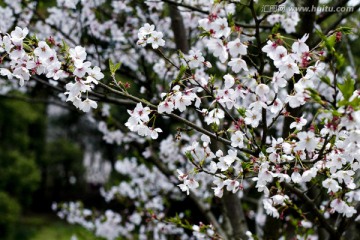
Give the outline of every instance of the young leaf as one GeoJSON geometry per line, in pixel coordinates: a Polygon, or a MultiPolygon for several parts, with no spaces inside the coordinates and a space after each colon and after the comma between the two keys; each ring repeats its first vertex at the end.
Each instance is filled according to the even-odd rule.
{"type": "Polygon", "coordinates": [[[121,62],[118,63],[114,65],[114,64],[110,58],[109,60],[109,65],[110,71],[112,76],[115,75],[116,71],[121,67],[121,62]]]}
{"type": "Polygon", "coordinates": [[[188,68],[184,65],[181,65],[179,71],[179,72],[175,80],[173,80],[172,85],[173,86],[177,85],[180,82],[184,75],[187,69],[188,68]]]}
{"type": "Polygon", "coordinates": [[[349,78],[346,78],[343,84],[338,83],[337,86],[343,95],[344,97],[344,99],[349,100],[349,99],[352,95],[354,91],[355,85],[355,81],[353,79],[349,78]]]}

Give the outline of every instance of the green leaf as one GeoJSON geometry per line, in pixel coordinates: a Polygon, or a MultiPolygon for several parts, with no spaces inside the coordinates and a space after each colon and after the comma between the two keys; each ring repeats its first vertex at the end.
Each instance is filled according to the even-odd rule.
{"type": "Polygon", "coordinates": [[[353,33],[352,28],[350,27],[340,27],[337,29],[335,30],[338,31],[344,34],[349,34],[353,33]]]}
{"type": "Polygon", "coordinates": [[[336,42],[336,34],[332,34],[332,35],[327,37],[327,36],[324,35],[321,31],[317,30],[316,31],[316,32],[323,41],[323,42],[325,45],[325,46],[329,52],[333,53],[335,51],[334,47],[336,42]]]}
{"type": "Polygon", "coordinates": [[[233,18],[233,14],[231,14],[229,13],[227,17],[230,28],[231,27],[235,26],[235,22],[233,18]]]}
{"type": "Polygon", "coordinates": [[[112,76],[114,76],[116,72],[121,66],[121,62],[118,63],[114,65],[114,64],[110,58],[109,60],[109,65],[110,71],[112,76]]]}
{"type": "Polygon", "coordinates": [[[319,94],[316,90],[309,88],[305,89],[308,90],[310,93],[311,100],[312,99],[316,102],[320,104],[323,104],[323,102],[320,95],[319,94]]]}
{"type": "Polygon", "coordinates": [[[344,58],[343,54],[341,54],[335,53],[336,63],[336,68],[339,72],[344,66],[345,68],[345,56],[344,58]]]}
{"type": "Polygon", "coordinates": [[[322,76],[320,79],[321,81],[325,83],[329,86],[331,86],[331,82],[329,77],[327,76],[322,76]]]}
{"type": "Polygon", "coordinates": [[[173,85],[174,85],[180,82],[184,75],[187,69],[187,66],[183,65],[181,65],[179,71],[179,72],[175,80],[173,80],[173,85]]]}
{"type": "Polygon", "coordinates": [[[201,34],[200,32],[199,38],[210,37],[211,36],[210,32],[205,30],[204,28],[200,27],[199,27],[201,34]]]}
{"type": "Polygon", "coordinates": [[[332,35],[326,38],[325,41],[325,45],[328,50],[332,52],[336,51],[335,50],[334,47],[336,42],[336,38],[335,34],[332,34],[332,35]]]}
{"type": "Polygon", "coordinates": [[[23,48],[28,51],[30,52],[34,50],[30,47],[30,46],[25,43],[23,43],[23,48]]]}
{"type": "Polygon", "coordinates": [[[351,106],[356,110],[358,110],[360,107],[360,98],[356,97],[358,98],[356,98],[348,104],[350,105],[351,106]]]}
{"type": "Polygon", "coordinates": [[[281,27],[280,23],[276,23],[273,27],[271,31],[274,35],[275,34],[279,31],[280,25],[281,27]]]}
{"type": "Polygon", "coordinates": [[[70,48],[68,44],[63,40],[62,41],[62,46],[60,50],[60,52],[64,53],[68,53],[70,48]]]}
{"type": "Polygon", "coordinates": [[[355,87],[355,81],[351,78],[346,78],[343,84],[338,83],[337,86],[343,95],[345,100],[349,100],[349,99],[352,95],[354,91],[355,87]]]}
{"type": "Polygon", "coordinates": [[[192,155],[191,156],[191,152],[185,152],[185,155],[187,158],[188,159],[191,161],[194,161],[194,159],[192,155]]]}
{"type": "Polygon", "coordinates": [[[246,115],[245,116],[246,110],[246,108],[238,108],[237,110],[240,116],[245,117],[246,115]]]}

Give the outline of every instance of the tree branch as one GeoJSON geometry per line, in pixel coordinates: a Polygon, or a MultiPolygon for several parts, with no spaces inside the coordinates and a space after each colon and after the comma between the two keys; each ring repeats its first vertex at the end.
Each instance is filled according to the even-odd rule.
{"type": "MultiPolygon", "coordinates": [[[[208,136],[213,139],[226,144],[227,145],[231,145],[231,141],[221,137],[216,134],[206,130],[203,128],[188,120],[177,115],[172,113],[170,114],[165,113],[164,115],[177,120],[202,133],[208,136]]],[[[112,88],[101,82],[98,84],[112,92],[139,103],[142,103],[154,109],[155,111],[157,108],[157,106],[151,103],[146,100],[138,98],[125,92],[122,92],[112,88]]],[[[255,152],[245,148],[237,148],[241,151],[255,156],[255,152]]]]}
{"type": "Polygon", "coordinates": [[[329,224],[323,215],[312,200],[305,195],[302,191],[295,187],[287,183],[284,184],[284,185],[286,189],[295,194],[301,201],[311,209],[313,215],[314,214],[317,218],[318,222],[320,226],[325,228],[330,235],[332,235],[336,234],[336,230],[329,224]]]}

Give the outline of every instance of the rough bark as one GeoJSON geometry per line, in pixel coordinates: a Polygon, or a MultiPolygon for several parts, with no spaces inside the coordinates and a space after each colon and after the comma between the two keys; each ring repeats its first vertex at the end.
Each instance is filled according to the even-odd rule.
{"type": "Polygon", "coordinates": [[[236,240],[247,239],[246,232],[248,230],[246,221],[243,209],[241,203],[241,202],[237,195],[230,192],[224,192],[224,195],[222,201],[223,201],[224,209],[225,210],[224,215],[230,223],[230,225],[231,229],[228,229],[228,233],[229,239],[234,240],[236,240]]]}
{"type": "Polygon", "coordinates": [[[174,38],[177,49],[182,51],[184,53],[188,53],[189,49],[189,45],[187,37],[187,33],[185,27],[181,14],[178,9],[176,5],[170,4],[169,5],[170,14],[171,22],[171,26],[174,34],[174,38]]]}

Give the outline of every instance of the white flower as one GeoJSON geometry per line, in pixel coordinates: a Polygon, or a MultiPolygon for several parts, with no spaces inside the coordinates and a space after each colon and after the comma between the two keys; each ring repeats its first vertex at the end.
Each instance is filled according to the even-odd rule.
{"type": "Polygon", "coordinates": [[[273,59],[277,48],[278,46],[279,45],[275,42],[273,42],[269,40],[268,39],[267,43],[262,49],[263,52],[267,53],[267,57],[268,56],[273,59]]]}
{"type": "Polygon", "coordinates": [[[247,53],[247,46],[242,43],[241,43],[239,38],[238,38],[233,41],[228,42],[227,46],[229,50],[230,55],[233,57],[237,57],[239,55],[246,55],[247,53]]]}
{"type": "Polygon", "coordinates": [[[190,189],[194,189],[199,187],[199,183],[195,180],[192,178],[188,179],[187,178],[184,182],[185,184],[189,186],[190,189]]]}
{"type": "Polygon", "coordinates": [[[202,52],[199,50],[190,50],[189,53],[189,55],[184,58],[188,61],[188,63],[190,68],[196,68],[200,66],[205,60],[203,56],[202,57],[202,52]]]}
{"type": "Polygon", "coordinates": [[[288,55],[287,56],[287,51],[285,47],[281,46],[278,46],[275,51],[273,55],[271,55],[271,57],[274,61],[275,66],[279,67],[279,66],[283,64],[283,60],[285,60],[288,55]]]}
{"type": "Polygon", "coordinates": [[[156,129],[150,129],[150,135],[152,139],[157,139],[158,137],[158,133],[160,133],[163,131],[159,128],[154,128],[156,129]]]}
{"type": "Polygon", "coordinates": [[[222,198],[223,194],[223,187],[217,187],[213,188],[214,190],[214,195],[217,197],[222,198]]]}
{"type": "Polygon", "coordinates": [[[216,108],[209,112],[207,116],[205,117],[205,121],[209,126],[212,123],[214,123],[218,125],[220,124],[220,119],[223,119],[225,116],[224,111],[220,109],[216,108]]]}
{"type": "Polygon", "coordinates": [[[224,45],[222,40],[218,39],[210,39],[207,44],[207,46],[211,52],[212,52],[214,56],[219,58],[219,59],[223,64],[228,58],[228,53],[226,48],[224,45]]]}
{"type": "Polygon", "coordinates": [[[178,179],[181,181],[185,181],[183,180],[187,179],[188,175],[183,173],[181,170],[177,169],[178,177],[178,179]]]}
{"type": "Polygon", "coordinates": [[[76,46],[75,48],[70,48],[69,51],[70,56],[75,63],[75,61],[79,61],[81,62],[85,60],[87,55],[86,51],[84,50],[86,49],[80,46],[76,46]]]}
{"type": "Polygon", "coordinates": [[[232,30],[228,27],[228,23],[226,18],[217,18],[213,24],[213,25],[215,32],[215,37],[218,38],[223,37],[221,36],[228,37],[231,31],[232,30]]]}
{"type": "Polygon", "coordinates": [[[201,136],[201,141],[203,141],[203,147],[207,147],[211,141],[210,137],[204,134],[201,136]]]}
{"type": "Polygon", "coordinates": [[[331,192],[335,193],[341,189],[341,188],[338,183],[338,182],[331,178],[328,178],[322,182],[322,186],[327,189],[328,189],[327,193],[331,192]]]}
{"type": "Polygon", "coordinates": [[[258,85],[257,86],[255,92],[260,98],[266,98],[269,92],[270,92],[270,88],[265,84],[260,84],[258,85]]]}
{"type": "Polygon", "coordinates": [[[303,172],[302,177],[302,181],[305,182],[310,182],[312,178],[313,180],[314,176],[315,178],[317,174],[317,169],[313,167],[314,168],[310,168],[310,169],[303,172]]]}
{"type": "Polygon", "coordinates": [[[188,186],[186,184],[182,183],[182,184],[177,185],[181,190],[182,191],[187,193],[188,196],[189,194],[189,190],[190,190],[188,186]]]}
{"type": "Polygon", "coordinates": [[[76,61],[75,63],[75,67],[76,67],[73,73],[76,76],[80,78],[84,77],[87,72],[91,71],[90,67],[91,65],[91,63],[89,61],[85,62],[76,61]]]}
{"type": "Polygon", "coordinates": [[[290,60],[286,61],[284,61],[279,67],[279,71],[283,73],[287,78],[291,78],[295,73],[298,74],[300,73],[299,68],[297,65],[297,64],[290,60]]]}
{"type": "Polygon", "coordinates": [[[278,194],[271,197],[271,198],[273,201],[274,205],[285,205],[285,201],[289,200],[289,197],[286,195],[282,195],[278,194]]]}
{"type": "Polygon", "coordinates": [[[148,107],[144,107],[143,108],[142,103],[138,103],[133,111],[128,111],[129,114],[133,117],[139,121],[146,122],[150,121],[149,120],[150,108],[148,107]]]}
{"type": "Polygon", "coordinates": [[[214,178],[216,179],[212,182],[217,186],[212,188],[213,190],[214,188],[214,195],[220,198],[223,196],[223,189],[224,185],[225,185],[223,180],[218,178],[214,178]]]}
{"type": "Polygon", "coordinates": [[[283,105],[282,101],[278,98],[277,98],[273,101],[273,105],[272,103],[270,110],[273,114],[277,114],[283,107],[283,105]]]}
{"type": "Polygon", "coordinates": [[[94,101],[88,98],[85,99],[85,100],[80,103],[79,108],[81,110],[85,112],[89,112],[91,108],[92,108],[96,109],[97,107],[97,103],[94,101]]]}
{"type": "Polygon", "coordinates": [[[232,150],[228,150],[228,155],[222,157],[218,159],[221,161],[224,161],[229,167],[237,158],[238,160],[237,155],[237,151],[232,150]]]}
{"type": "Polygon", "coordinates": [[[13,49],[9,55],[10,59],[19,59],[24,57],[28,57],[27,56],[24,50],[22,45],[18,45],[20,46],[17,46],[13,49]]]}
{"type": "Polygon", "coordinates": [[[235,81],[234,77],[229,74],[224,75],[223,77],[225,81],[225,89],[229,89],[230,88],[234,85],[235,81]]]}
{"type": "Polygon", "coordinates": [[[5,76],[9,79],[12,79],[13,77],[13,75],[8,69],[4,68],[0,68],[0,75],[5,76]]]}
{"type": "Polygon", "coordinates": [[[15,27],[15,30],[11,32],[11,39],[15,44],[19,44],[22,43],[23,40],[29,32],[28,28],[21,29],[20,27],[15,27]]]}
{"type": "Polygon", "coordinates": [[[2,46],[0,47],[3,47],[7,53],[10,53],[10,50],[15,46],[12,43],[12,42],[9,36],[5,35],[2,40],[2,44],[1,44],[2,46]]]}
{"type": "Polygon", "coordinates": [[[344,211],[343,210],[343,215],[347,217],[347,218],[351,218],[356,212],[357,214],[357,210],[352,206],[350,206],[346,205],[344,211]]]}
{"type": "Polygon", "coordinates": [[[332,175],[332,177],[337,178],[340,183],[343,182],[347,185],[351,184],[353,181],[353,177],[351,176],[355,175],[355,172],[351,170],[343,171],[345,170],[341,170],[332,175]]]}
{"type": "Polygon", "coordinates": [[[51,49],[47,44],[45,41],[41,41],[38,43],[38,47],[34,50],[34,54],[40,58],[44,59],[49,58],[52,54],[51,49]]]}
{"type": "Polygon", "coordinates": [[[307,124],[307,120],[302,117],[298,118],[296,118],[295,121],[290,124],[290,129],[295,128],[297,129],[295,130],[300,130],[307,124]]]}
{"type": "Polygon", "coordinates": [[[155,28],[155,26],[153,25],[148,24],[150,23],[145,23],[144,26],[139,29],[138,36],[139,39],[143,39],[146,35],[149,35],[153,33],[155,28]]]}
{"type": "Polygon", "coordinates": [[[90,86],[85,84],[81,81],[77,81],[74,83],[71,82],[67,84],[66,85],[65,87],[67,91],[66,90],[65,95],[68,95],[68,97],[66,101],[73,101],[75,97],[76,97],[82,92],[90,91],[91,89],[91,87],[90,86]]]}
{"type": "Polygon", "coordinates": [[[241,68],[242,69],[245,71],[249,71],[246,63],[243,59],[239,58],[232,58],[231,61],[230,60],[228,64],[231,68],[233,72],[234,71],[236,73],[240,72],[241,68]]]}
{"type": "Polygon", "coordinates": [[[298,53],[300,54],[306,52],[310,51],[309,50],[309,48],[305,42],[307,40],[309,36],[308,32],[307,34],[306,34],[300,39],[297,40],[299,41],[295,41],[292,46],[292,50],[294,53],[298,53]]]}
{"type": "Polygon", "coordinates": [[[340,199],[333,199],[335,200],[331,201],[330,206],[332,208],[336,211],[340,213],[343,213],[346,208],[347,204],[343,201],[340,199]]]}
{"type": "Polygon", "coordinates": [[[274,208],[272,204],[274,202],[271,199],[267,198],[266,197],[263,201],[263,205],[267,215],[271,216],[275,218],[279,218],[280,215],[276,208],[274,208]]]}
{"type": "Polygon", "coordinates": [[[170,114],[174,109],[174,105],[172,101],[166,100],[162,102],[158,105],[158,113],[161,113],[159,114],[166,112],[164,113],[170,114]]]}
{"type": "Polygon", "coordinates": [[[104,79],[104,74],[102,73],[100,68],[97,66],[96,66],[92,69],[88,69],[88,71],[87,71],[89,75],[90,76],[87,76],[85,83],[91,83],[98,84],[98,81],[102,79],[103,77],[104,79]]]}
{"type": "Polygon", "coordinates": [[[243,133],[241,131],[237,131],[232,135],[231,140],[231,146],[233,147],[237,147],[242,148],[244,146],[243,141],[243,133]]]}
{"type": "Polygon", "coordinates": [[[239,189],[239,187],[240,183],[238,181],[234,180],[232,180],[228,179],[224,181],[224,183],[227,187],[226,186],[227,191],[232,191],[232,193],[236,193],[239,189]]]}
{"type": "Polygon", "coordinates": [[[259,111],[253,110],[246,110],[245,114],[246,116],[244,120],[247,125],[251,125],[254,128],[258,127],[259,123],[261,119],[261,115],[259,111]]]}
{"type": "Polygon", "coordinates": [[[319,141],[319,139],[315,137],[315,135],[313,132],[309,131],[307,132],[299,132],[297,135],[300,141],[298,143],[296,147],[296,149],[303,150],[305,149],[310,152],[313,152],[316,148],[319,141]]]}
{"type": "Polygon", "coordinates": [[[301,226],[305,228],[312,228],[313,225],[310,221],[304,220],[301,221],[301,226]]]}
{"type": "Polygon", "coordinates": [[[286,101],[287,102],[288,102],[290,107],[292,108],[296,108],[304,104],[305,104],[305,98],[304,94],[300,92],[301,93],[296,93],[295,95],[291,95],[287,96],[286,101]]]}
{"type": "Polygon", "coordinates": [[[315,64],[314,66],[309,66],[307,69],[305,77],[307,79],[311,79],[319,76],[324,73],[325,67],[325,63],[321,62],[318,60],[315,64]]]}
{"type": "Polygon", "coordinates": [[[63,4],[65,7],[73,9],[76,9],[76,4],[80,1],[78,0],[58,0],[57,3],[58,1],[58,6],[61,6],[63,4]]]}
{"type": "Polygon", "coordinates": [[[213,161],[210,162],[209,170],[211,173],[215,173],[216,172],[218,168],[215,162],[213,161]]]}
{"type": "Polygon", "coordinates": [[[184,183],[178,185],[182,192],[183,191],[187,193],[188,196],[190,192],[190,189],[194,189],[199,187],[199,183],[197,181],[192,178],[188,179],[186,179],[185,178],[184,183]]]}
{"type": "Polygon", "coordinates": [[[49,65],[47,68],[48,73],[46,75],[47,78],[53,78],[55,80],[59,80],[57,79],[65,77],[67,76],[61,68],[61,63],[59,62],[54,62],[54,63],[49,65]]]}
{"type": "Polygon", "coordinates": [[[196,97],[196,94],[192,94],[188,92],[188,93],[183,94],[182,92],[178,91],[178,93],[177,91],[173,97],[174,104],[174,108],[179,110],[181,112],[185,111],[187,106],[190,106],[194,97],[196,97]]]}
{"type": "Polygon", "coordinates": [[[154,31],[148,39],[147,38],[147,43],[151,43],[153,49],[157,49],[157,48],[165,45],[165,41],[161,38],[163,38],[163,33],[161,32],[154,31]]]}
{"type": "Polygon", "coordinates": [[[280,88],[284,88],[287,84],[287,82],[283,77],[285,73],[277,72],[275,72],[272,79],[272,85],[275,93],[277,93],[279,88],[280,86],[280,88]]]}
{"type": "Polygon", "coordinates": [[[291,176],[292,181],[295,183],[300,183],[302,180],[302,178],[299,172],[295,171],[294,171],[291,176]]]}
{"type": "Polygon", "coordinates": [[[23,86],[24,84],[24,80],[28,81],[30,78],[30,74],[27,68],[23,67],[17,67],[13,72],[13,76],[14,76],[20,80],[19,83],[20,86],[23,86]]]}

